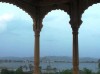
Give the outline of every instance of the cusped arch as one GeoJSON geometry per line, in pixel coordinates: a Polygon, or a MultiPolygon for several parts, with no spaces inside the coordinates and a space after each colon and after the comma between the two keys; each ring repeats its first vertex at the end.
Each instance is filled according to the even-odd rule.
{"type": "MultiPolygon", "coordinates": [[[[94,5],[100,3],[100,1],[94,1],[96,2],[91,2],[86,6],[85,7],[81,15],[82,16],[85,12],[87,10],[94,5]]],[[[81,18],[82,18],[82,17],[81,16],[81,18]]]]}
{"type": "Polygon", "coordinates": [[[54,10],[59,10],[63,11],[67,14],[69,15],[67,12],[61,9],[53,9],[49,11],[44,15],[44,19],[46,15],[47,15],[54,10]]]}
{"type": "Polygon", "coordinates": [[[83,22],[85,21],[82,20],[83,16],[87,10],[90,10],[88,9],[95,5],[100,4],[98,3],[94,3],[92,4],[86,8],[82,14],[81,19],[83,22]]]}
{"type": "Polygon", "coordinates": [[[24,6],[21,6],[20,1],[16,0],[0,0],[1,3],[6,3],[11,4],[17,7],[26,13],[30,16],[33,22],[34,22],[34,19],[33,16],[28,12],[29,11],[22,7],[24,6]]]}
{"type": "Polygon", "coordinates": [[[66,13],[69,17],[70,20],[70,16],[68,12],[68,11],[65,10],[60,8],[55,8],[53,9],[48,9],[45,13],[43,17],[42,22],[43,23],[44,18],[51,12],[54,10],[60,10],[66,13]]]}

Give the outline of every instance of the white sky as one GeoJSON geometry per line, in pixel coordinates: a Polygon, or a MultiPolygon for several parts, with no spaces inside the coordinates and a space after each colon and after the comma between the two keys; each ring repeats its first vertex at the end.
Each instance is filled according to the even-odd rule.
{"type": "MultiPolygon", "coordinates": [[[[13,56],[24,57],[33,56],[34,42],[34,33],[32,29],[33,22],[30,16],[22,10],[17,7],[10,4],[2,3],[0,3],[0,9],[2,9],[2,11],[0,11],[0,56],[2,57],[9,56],[13,56]]],[[[40,52],[41,56],[72,56],[72,32],[71,27],[69,23],[69,19],[70,21],[68,14],[63,11],[59,10],[56,10],[49,13],[45,17],[43,21],[43,27],[41,32],[40,41],[40,52]]],[[[83,23],[80,27],[79,32],[79,51],[80,57],[93,57],[100,58],[100,45],[99,47],[100,41],[100,24],[99,26],[100,20],[100,12],[99,7],[100,9],[100,4],[96,4],[91,7],[88,8],[84,13],[82,17],[83,23]],[[90,53],[92,54],[89,54],[90,53]]]]}

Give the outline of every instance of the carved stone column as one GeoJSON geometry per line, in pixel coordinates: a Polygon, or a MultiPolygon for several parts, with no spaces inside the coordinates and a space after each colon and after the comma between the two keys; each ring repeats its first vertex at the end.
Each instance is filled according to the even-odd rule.
{"type": "Polygon", "coordinates": [[[42,27],[40,27],[41,25],[40,23],[37,28],[37,25],[34,25],[35,38],[34,49],[34,73],[32,74],[40,74],[40,66],[39,68],[40,60],[40,32],[42,27]]]}
{"type": "Polygon", "coordinates": [[[81,20],[76,21],[78,20],[75,21],[71,20],[70,22],[72,29],[73,33],[72,31],[73,37],[73,74],[79,74],[79,52],[78,49],[79,51],[78,46],[78,31],[79,27],[82,22],[81,20]]]}
{"type": "Polygon", "coordinates": [[[39,72],[39,68],[40,56],[40,39],[39,41],[40,37],[39,39],[40,35],[40,31],[35,31],[35,38],[34,51],[34,74],[41,74],[39,72]]]}
{"type": "Polygon", "coordinates": [[[77,27],[74,31],[73,29],[73,74],[79,74],[79,58],[78,45],[78,31],[77,27]]]}

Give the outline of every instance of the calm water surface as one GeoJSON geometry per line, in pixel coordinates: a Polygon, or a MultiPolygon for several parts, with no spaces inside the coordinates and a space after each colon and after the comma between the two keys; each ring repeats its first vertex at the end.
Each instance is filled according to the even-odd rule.
{"type": "MultiPolygon", "coordinates": [[[[43,68],[41,69],[45,69],[49,64],[52,68],[56,68],[61,71],[62,70],[68,69],[72,69],[72,63],[40,63],[40,66],[43,68]]],[[[23,65],[29,66],[29,64],[32,64],[33,66],[33,63],[0,63],[0,68],[10,68],[15,69],[21,66],[25,66],[23,65]]],[[[98,70],[98,63],[80,63],[79,65],[79,69],[82,70],[83,68],[87,68],[95,72],[98,70]]]]}

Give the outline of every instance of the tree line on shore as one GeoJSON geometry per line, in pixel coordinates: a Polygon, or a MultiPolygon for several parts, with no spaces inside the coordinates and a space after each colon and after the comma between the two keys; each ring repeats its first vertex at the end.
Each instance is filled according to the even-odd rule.
{"type": "MultiPolygon", "coordinates": [[[[10,71],[6,69],[2,69],[1,72],[1,74],[33,74],[32,70],[31,72],[22,72],[24,71],[20,68],[19,68],[15,71],[10,71]]],[[[79,74],[100,74],[100,70],[99,70],[96,72],[91,72],[93,71],[86,68],[82,69],[84,70],[79,70],[79,74]]],[[[69,69],[65,70],[64,70],[60,72],[52,73],[46,73],[49,74],[73,74],[72,71],[72,69],[69,70],[69,69]]],[[[40,74],[42,74],[41,72],[40,74]]]]}
{"type": "Polygon", "coordinates": [[[2,69],[0,74],[32,74],[31,70],[30,72],[24,72],[21,67],[19,68],[15,71],[6,69],[2,69]]]}
{"type": "MultiPolygon", "coordinates": [[[[33,72],[32,67],[30,71],[26,72],[23,71],[23,67],[18,67],[20,68],[16,69],[16,71],[6,69],[6,68],[1,70],[1,73],[0,74],[33,74],[33,72]]],[[[99,62],[98,65],[98,71],[97,72],[93,72],[92,70],[85,68],[83,70],[79,70],[79,74],[100,74],[100,60],[97,62],[99,62]]],[[[66,69],[68,70],[59,71],[61,72],[51,73],[46,73],[49,74],[73,74],[72,71],[72,69],[66,69]]],[[[40,74],[42,74],[41,68],[40,70],[40,74]]]]}

